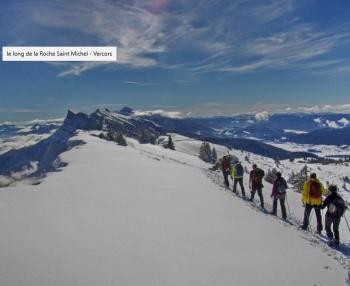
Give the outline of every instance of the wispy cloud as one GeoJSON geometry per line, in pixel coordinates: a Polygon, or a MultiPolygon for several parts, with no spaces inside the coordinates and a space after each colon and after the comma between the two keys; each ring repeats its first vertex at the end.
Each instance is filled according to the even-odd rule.
{"type": "Polygon", "coordinates": [[[7,113],[34,113],[43,112],[43,110],[32,109],[22,108],[0,108],[0,112],[7,113]]]}
{"type": "Polygon", "coordinates": [[[198,79],[179,79],[174,81],[176,82],[174,83],[181,84],[188,84],[198,82],[198,79]]]}
{"type": "Polygon", "coordinates": [[[138,81],[124,81],[123,83],[128,85],[141,86],[152,86],[157,84],[154,83],[140,82],[138,81]]]}
{"type": "Polygon", "coordinates": [[[49,1],[37,0],[20,7],[16,3],[11,14],[13,19],[21,18],[20,23],[8,22],[14,26],[21,42],[25,44],[39,43],[50,45],[118,45],[118,63],[70,63],[60,64],[64,69],[58,76],[79,75],[89,70],[97,68],[130,69],[163,68],[181,69],[196,74],[212,72],[244,73],[269,70],[298,69],[309,72],[319,72],[345,73],[350,72],[350,63],[333,53],[340,47],[348,47],[350,42],[350,25],[321,27],[316,23],[308,22],[300,17],[298,12],[302,10],[305,4],[296,0],[202,0],[199,6],[197,1],[171,0],[120,0],[116,1],[104,0],[55,0],[49,1]],[[18,11],[26,12],[18,16],[18,11]],[[54,33],[60,33],[60,37],[56,37],[54,33]],[[27,33],[30,26],[32,33],[27,33]]]}
{"type": "Polygon", "coordinates": [[[302,107],[298,107],[297,110],[305,112],[316,112],[314,113],[321,112],[350,112],[350,103],[345,103],[347,104],[338,104],[332,105],[328,104],[324,105],[318,105],[302,107]]]}
{"type": "Polygon", "coordinates": [[[135,110],[134,113],[134,115],[139,116],[144,116],[157,115],[161,115],[167,117],[174,118],[178,118],[183,117],[183,113],[180,111],[173,111],[159,110],[141,111],[135,110]]]}

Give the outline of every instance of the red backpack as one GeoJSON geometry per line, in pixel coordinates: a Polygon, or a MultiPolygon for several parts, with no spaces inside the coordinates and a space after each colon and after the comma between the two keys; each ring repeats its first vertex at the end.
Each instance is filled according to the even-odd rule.
{"type": "Polygon", "coordinates": [[[231,165],[230,167],[230,160],[227,156],[225,157],[224,157],[222,162],[223,170],[225,171],[229,169],[230,169],[231,165]]]}
{"type": "Polygon", "coordinates": [[[316,181],[311,181],[310,184],[310,192],[309,194],[310,198],[315,199],[320,199],[322,195],[322,191],[320,183],[316,181]]]}

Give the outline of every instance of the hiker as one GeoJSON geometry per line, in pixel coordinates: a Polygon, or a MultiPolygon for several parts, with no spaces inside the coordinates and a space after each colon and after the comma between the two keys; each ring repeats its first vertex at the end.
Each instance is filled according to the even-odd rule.
{"type": "Polygon", "coordinates": [[[237,193],[237,184],[239,184],[241,189],[242,195],[245,199],[245,191],[243,183],[243,180],[244,170],[242,165],[241,162],[237,161],[235,165],[232,167],[231,172],[231,177],[232,177],[234,181],[233,186],[233,192],[236,193],[237,193]]]}
{"type": "Polygon", "coordinates": [[[311,173],[309,180],[305,182],[302,193],[302,202],[305,207],[304,214],[302,229],[307,230],[309,224],[310,214],[313,208],[315,211],[317,222],[317,231],[320,235],[322,231],[322,222],[321,211],[320,207],[322,204],[322,196],[325,192],[324,188],[321,182],[317,178],[316,173],[311,173]]]}
{"type": "Polygon", "coordinates": [[[339,236],[339,226],[341,218],[347,208],[344,201],[342,197],[339,196],[337,192],[338,188],[336,185],[330,185],[328,188],[329,194],[323,203],[320,208],[323,209],[327,207],[325,218],[325,228],[327,236],[330,240],[328,245],[338,247],[340,239],[339,236]],[[332,233],[331,226],[333,226],[333,231],[332,233]],[[333,236],[334,233],[334,238],[333,236]]]}
{"type": "Polygon", "coordinates": [[[277,214],[277,206],[278,200],[280,201],[282,216],[282,217],[285,221],[287,219],[285,203],[286,195],[286,191],[288,187],[286,180],[283,178],[281,172],[277,172],[276,174],[276,178],[273,184],[273,186],[271,196],[273,199],[273,209],[271,213],[271,214],[276,216],[277,214]]]}
{"type": "Polygon", "coordinates": [[[224,155],[222,159],[222,170],[224,179],[224,183],[227,188],[229,188],[229,182],[228,177],[230,173],[231,169],[231,161],[229,156],[228,155],[224,155]]]}
{"type": "Polygon", "coordinates": [[[263,185],[262,181],[264,176],[265,176],[265,172],[262,170],[258,168],[256,164],[253,165],[253,169],[250,173],[249,185],[251,192],[251,196],[250,201],[252,201],[253,202],[256,191],[257,192],[259,196],[260,200],[261,208],[264,209],[264,202],[262,192],[263,185]]]}

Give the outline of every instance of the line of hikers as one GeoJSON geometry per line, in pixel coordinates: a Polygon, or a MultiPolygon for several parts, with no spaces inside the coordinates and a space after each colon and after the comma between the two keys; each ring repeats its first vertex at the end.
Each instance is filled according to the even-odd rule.
{"type": "MultiPolygon", "coordinates": [[[[325,229],[331,246],[339,246],[339,227],[340,221],[347,207],[344,200],[338,194],[338,188],[335,184],[328,187],[328,194],[324,201],[323,198],[326,194],[325,188],[317,178],[316,173],[311,173],[309,178],[304,184],[302,192],[302,202],[304,206],[304,214],[303,223],[300,228],[307,230],[310,222],[311,212],[314,209],[316,215],[317,225],[317,233],[321,234],[323,228],[322,223],[321,209],[327,208],[325,219],[325,229]]],[[[241,163],[237,160],[232,162],[232,157],[226,154],[219,162],[218,168],[222,170],[225,186],[229,189],[229,176],[233,181],[233,192],[237,194],[237,186],[239,183],[242,193],[242,198],[246,198],[245,188],[243,183],[244,169],[241,163]]],[[[271,196],[273,203],[272,215],[277,215],[277,205],[279,200],[281,207],[282,217],[285,221],[287,217],[285,204],[286,200],[286,192],[288,188],[288,184],[282,176],[281,172],[277,172],[273,184],[271,196]]],[[[250,201],[253,202],[256,192],[260,199],[261,208],[264,209],[263,186],[263,181],[265,172],[254,164],[249,176],[250,201]]]]}

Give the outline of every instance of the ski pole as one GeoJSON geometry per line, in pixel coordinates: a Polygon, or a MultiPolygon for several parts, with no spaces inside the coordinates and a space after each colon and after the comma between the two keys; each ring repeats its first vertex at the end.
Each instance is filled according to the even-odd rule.
{"type": "Polygon", "coordinates": [[[291,218],[291,214],[289,205],[287,197],[287,193],[286,196],[286,202],[289,214],[289,215],[291,218]]]}
{"type": "Polygon", "coordinates": [[[312,218],[312,208],[311,211],[309,215],[308,217],[307,215],[308,223],[308,227],[310,232],[312,233],[311,223],[310,222],[312,218]]]}
{"type": "Polygon", "coordinates": [[[349,231],[350,233],[350,229],[346,216],[344,215],[345,220],[349,231]]]}

